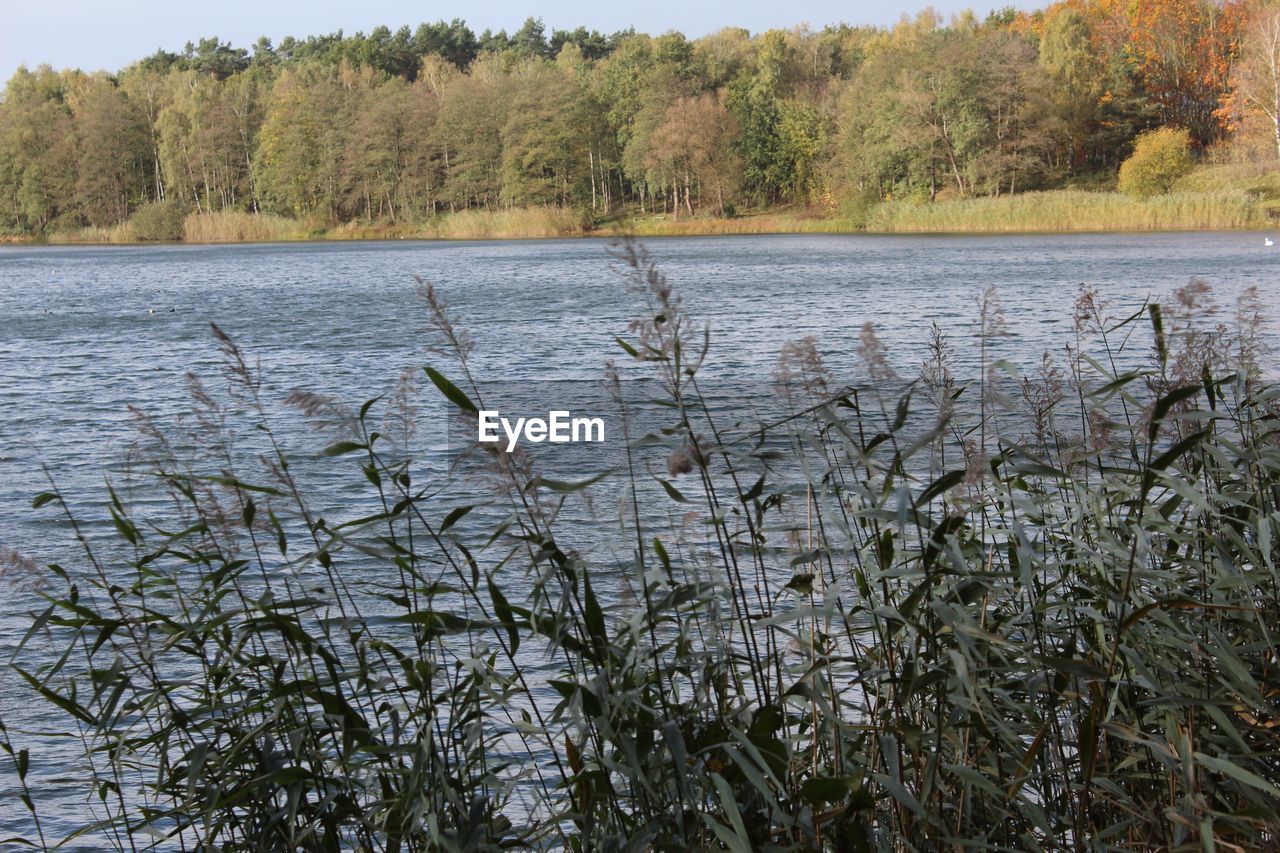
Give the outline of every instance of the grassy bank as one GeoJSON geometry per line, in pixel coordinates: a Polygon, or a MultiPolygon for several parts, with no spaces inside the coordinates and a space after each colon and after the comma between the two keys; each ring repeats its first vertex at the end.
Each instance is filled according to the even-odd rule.
{"type": "MultiPolygon", "coordinates": [[[[1266,228],[1274,224],[1280,190],[1271,189],[1272,178],[1260,178],[1256,188],[1220,188],[1210,173],[1204,173],[1171,194],[1141,200],[1110,191],[1056,190],[993,198],[954,199],[931,203],[892,201],[872,206],[858,218],[824,216],[800,210],[762,212],[731,218],[672,218],[661,214],[594,222],[589,211],[555,208],[524,208],[464,211],[418,220],[352,222],[330,227],[281,217],[234,212],[189,215],[181,222],[181,240],[193,243],[221,243],[308,240],[443,239],[508,239],[630,235],[645,237],[807,233],[974,233],[1238,230],[1266,228]]],[[[131,221],[119,226],[50,233],[39,241],[55,244],[125,244],[143,242],[131,221]]],[[[10,242],[36,242],[10,236],[10,242]]]]}
{"type": "Polygon", "coordinates": [[[870,209],[865,230],[873,232],[944,232],[971,233],[1220,230],[1260,229],[1268,225],[1266,209],[1257,196],[1241,190],[1221,190],[1204,192],[1182,191],[1147,199],[1137,199],[1114,192],[1094,192],[1059,190],[1000,197],[953,200],[928,205],[889,201],[870,209]]]}
{"type": "MultiPolygon", "coordinates": [[[[1225,326],[1195,283],[1158,306],[1106,305],[1082,289],[1066,358],[1013,367],[995,356],[1009,323],[991,289],[974,305],[974,379],[959,378],[941,333],[889,354],[868,324],[858,341],[859,372],[837,377],[810,338],[783,347],[768,394],[797,414],[763,430],[730,416],[699,368],[705,329],[643,252],[628,244],[620,253],[620,353],[652,383],[605,378],[621,422],[645,408],[613,466],[575,484],[540,477],[538,457],[476,446],[477,465],[451,467],[446,484],[411,452],[415,389],[407,374],[364,404],[297,390],[284,403],[322,432],[318,443],[277,435],[282,415],[248,354],[215,326],[224,372],[191,383],[191,418],[157,422],[142,415],[131,467],[91,526],[70,526],[75,504],[54,490],[35,497],[32,512],[63,517],[62,551],[44,575],[48,601],[10,657],[30,700],[46,707],[44,733],[0,728],[0,772],[16,803],[5,831],[48,850],[39,819],[52,807],[28,778],[75,750],[76,772],[57,764],[59,785],[78,785],[95,806],[74,846],[296,850],[993,850],[1273,849],[1280,838],[1280,685],[1274,628],[1280,616],[1280,449],[1275,441],[1280,388],[1260,379],[1258,296],[1247,294],[1225,326]]],[[[433,288],[423,291],[434,366],[416,375],[466,417],[499,392],[478,377],[470,340],[433,288]]]]}
{"type": "Polygon", "coordinates": [[[1248,230],[1264,228],[1273,223],[1266,195],[1241,189],[1189,189],[1149,199],[1135,199],[1116,192],[1065,189],[993,198],[946,200],[933,203],[885,202],[869,207],[863,217],[822,216],[800,212],[756,214],[727,219],[705,218],[675,220],[662,216],[650,216],[598,227],[593,233],[614,236],[625,234],[641,237],[811,233],[975,233],[1248,230]]]}

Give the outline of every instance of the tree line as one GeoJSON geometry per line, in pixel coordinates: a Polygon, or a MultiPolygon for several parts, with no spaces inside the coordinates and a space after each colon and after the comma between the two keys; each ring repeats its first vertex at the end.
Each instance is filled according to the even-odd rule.
{"type": "Polygon", "coordinates": [[[451,211],[539,205],[690,216],[785,204],[830,210],[860,200],[1011,194],[1118,169],[1140,132],[1159,127],[1185,128],[1195,148],[1274,158],[1280,153],[1280,6],[1259,0],[1064,0],[1039,11],[942,18],[929,10],[889,28],[844,25],[759,33],[729,28],[695,40],[680,34],[546,30],[533,18],[514,34],[471,31],[461,20],[352,35],[334,34],[237,48],[214,37],[149,56],[114,74],[23,67],[7,82],[0,105],[0,230],[15,234],[119,224],[149,205],[163,204],[185,212],[267,212],[330,224],[353,220],[411,220],[451,211]]]}

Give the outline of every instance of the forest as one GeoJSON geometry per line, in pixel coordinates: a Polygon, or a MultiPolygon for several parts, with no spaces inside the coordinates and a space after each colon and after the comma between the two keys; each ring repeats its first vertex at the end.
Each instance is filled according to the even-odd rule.
{"type": "Polygon", "coordinates": [[[820,216],[853,216],[883,201],[931,202],[995,197],[1056,188],[1111,189],[1139,134],[1164,127],[1185,131],[1189,154],[1199,162],[1273,164],[1280,156],[1280,3],[1256,0],[1066,0],[1034,12],[1008,11],[943,19],[929,9],[890,28],[842,25],[751,33],[731,27],[694,40],[681,34],[552,30],[531,17],[515,34],[471,31],[461,20],[348,35],[338,33],[237,47],[214,37],[146,57],[116,73],[22,68],[7,82],[0,105],[0,234],[20,239],[132,223],[137,238],[178,239],[193,215],[275,216],[323,229],[347,223],[414,223],[466,211],[556,210],[603,222],[611,217],[724,218],[783,208],[820,216]]]}

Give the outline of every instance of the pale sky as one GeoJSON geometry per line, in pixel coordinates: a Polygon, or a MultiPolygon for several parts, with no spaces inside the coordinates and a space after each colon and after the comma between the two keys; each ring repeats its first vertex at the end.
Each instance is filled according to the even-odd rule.
{"type": "MultiPolygon", "coordinates": [[[[633,3],[581,0],[474,0],[463,2],[394,0],[42,0],[0,0],[0,80],[7,80],[20,64],[114,71],[158,49],[180,51],[186,42],[213,35],[246,48],[264,34],[277,44],[285,36],[303,37],[343,29],[348,35],[384,24],[391,28],[459,17],[478,34],[487,28],[515,31],[529,15],[542,18],[548,31],[583,26],[606,33],[629,27],[655,34],[675,28],[694,38],[725,26],[742,26],[753,32],[808,23],[816,28],[843,21],[853,24],[891,24],[904,13],[915,15],[929,0],[883,0],[879,2],[823,0],[741,0],[710,3],[693,0],[643,0],[633,3]]],[[[997,8],[1028,3],[936,0],[931,5],[945,16],[969,7],[982,16],[997,8]]]]}

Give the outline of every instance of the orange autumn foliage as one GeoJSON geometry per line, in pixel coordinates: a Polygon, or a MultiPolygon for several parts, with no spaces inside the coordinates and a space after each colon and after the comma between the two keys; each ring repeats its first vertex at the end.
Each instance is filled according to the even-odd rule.
{"type": "Polygon", "coordinates": [[[1200,0],[1135,0],[1128,7],[1128,55],[1143,86],[1159,110],[1163,123],[1186,127],[1200,145],[1209,144],[1221,135],[1226,128],[1219,110],[1224,96],[1229,90],[1232,63],[1239,49],[1245,15],[1244,3],[1239,0],[1217,3],[1200,0]]]}
{"type": "Polygon", "coordinates": [[[1198,147],[1208,145],[1230,130],[1229,111],[1222,108],[1231,98],[1233,64],[1239,52],[1248,15],[1248,0],[1063,0],[1030,15],[1020,16],[1015,25],[1021,32],[1042,37],[1046,22],[1061,13],[1072,10],[1088,22],[1091,44],[1097,56],[1118,57],[1156,111],[1159,125],[1187,127],[1198,147]]]}

